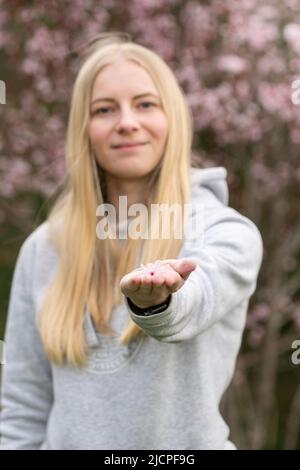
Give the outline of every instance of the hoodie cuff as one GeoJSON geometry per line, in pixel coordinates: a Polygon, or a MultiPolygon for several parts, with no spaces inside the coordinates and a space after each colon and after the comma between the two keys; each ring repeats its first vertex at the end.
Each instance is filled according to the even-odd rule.
{"type": "Polygon", "coordinates": [[[127,303],[132,312],[137,315],[144,316],[148,316],[163,312],[164,311],[168,308],[171,300],[172,295],[170,294],[166,301],[163,302],[163,303],[145,308],[141,308],[135,305],[130,299],[130,298],[126,297],[127,303]]]}

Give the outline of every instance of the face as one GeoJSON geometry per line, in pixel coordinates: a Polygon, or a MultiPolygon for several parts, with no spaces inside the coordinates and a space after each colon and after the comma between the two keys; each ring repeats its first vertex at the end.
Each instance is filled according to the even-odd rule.
{"type": "Polygon", "coordinates": [[[151,78],[143,68],[135,63],[121,57],[113,63],[106,66],[100,71],[95,80],[91,95],[89,130],[89,137],[98,163],[109,176],[121,180],[135,180],[147,177],[155,168],[163,156],[168,130],[168,125],[157,90],[151,78]]]}

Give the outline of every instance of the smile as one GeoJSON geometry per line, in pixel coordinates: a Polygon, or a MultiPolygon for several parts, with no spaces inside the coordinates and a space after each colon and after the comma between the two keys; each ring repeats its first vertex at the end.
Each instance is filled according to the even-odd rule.
{"type": "Polygon", "coordinates": [[[133,144],[121,146],[116,147],[112,147],[116,150],[132,150],[139,149],[147,144],[144,143],[142,144],[134,144],[133,146],[133,144]]]}

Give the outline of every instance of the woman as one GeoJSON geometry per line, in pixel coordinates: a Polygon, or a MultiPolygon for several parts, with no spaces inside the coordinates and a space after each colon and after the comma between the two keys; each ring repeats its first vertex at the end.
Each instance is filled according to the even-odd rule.
{"type": "Polygon", "coordinates": [[[225,169],[221,167],[205,169],[191,168],[192,120],[183,94],[171,70],[158,55],[118,34],[98,38],[88,47],[74,86],[69,119],[66,150],[68,181],[47,220],[26,239],[19,253],[13,280],[5,338],[6,346],[2,388],[1,449],[235,449],[235,445],[229,440],[229,429],[219,412],[219,402],[232,377],[241,340],[249,300],[255,289],[262,258],[262,240],[256,225],[229,206],[225,169]],[[124,212],[124,200],[129,211],[124,212]]]}

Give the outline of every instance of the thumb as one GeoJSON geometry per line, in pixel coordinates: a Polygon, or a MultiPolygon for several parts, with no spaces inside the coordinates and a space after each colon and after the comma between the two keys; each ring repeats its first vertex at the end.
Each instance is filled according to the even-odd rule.
{"type": "Polygon", "coordinates": [[[186,258],[185,259],[179,260],[179,264],[177,272],[179,273],[182,278],[186,280],[189,277],[190,273],[196,269],[197,263],[195,260],[186,258]]]}
{"type": "Polygon", "coordinates": [[[188,258],[182,258],[184,259],[168,261],[168,264],[185,280],[187,279],[192,271],[196,269],[197,263],[194,259],[188,258]]]}

